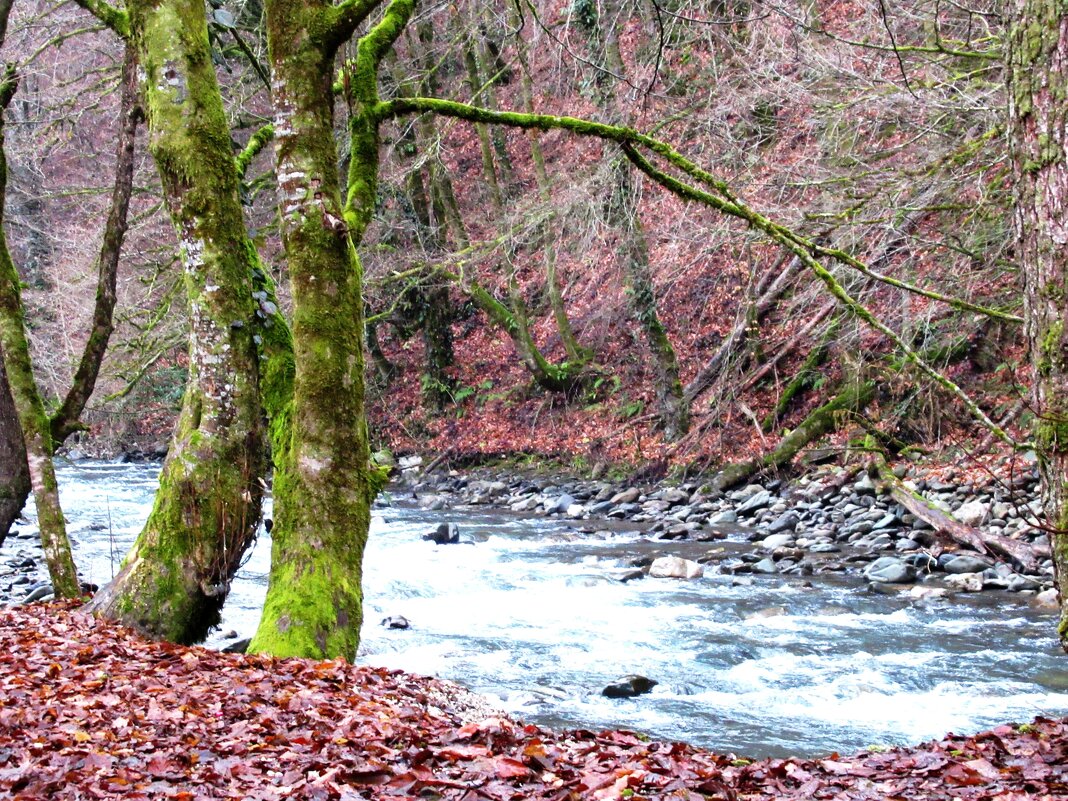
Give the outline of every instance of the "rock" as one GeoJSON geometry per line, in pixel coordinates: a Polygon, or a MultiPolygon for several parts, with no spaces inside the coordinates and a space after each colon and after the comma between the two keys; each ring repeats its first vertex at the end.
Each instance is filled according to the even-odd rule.
{"type": "Polygon", "coordinates": [[[873,582],[893,584],[900,583],[911,583],[915,581],[917,576],[916,568],[895,557],[881,557],[869,565],[864,571],[864,577],[873,582]]]}
{"type": "Polygon", "coordinates": [[[775,606],[762,609],[747,615],[744,619],[745,622],[752,622],[778,616],[783,616],[787,613],[785,607],[779,606],[775,606]]]}
{"type": "Polygon", "coordinates": [[[908,592],[909,597],[918,600],[930,600],[944,597],[949,594],[947,589],[940,587],[929,587],[917,585],[910,588],[908,592]]]}
{"type": "Polygon", "coordinates": [[[660,499],[672,506],[680,505],[688,503],[689,499],[689,494],[679,489],[672,488],[664,491],[660,494],[660,499]]]}
{"type": "Polygon", "coordinates": [[[954,512],[954,516],[962,523],[966,525],[975,527],[981,525],[988,516],[990,505],[978,500],[973,500],[963,504],[954,512]]]}
{"type": "Polygon", "coordinates": [[[713,515],[708,521],[710,525],[727,525],[737,523],[738,519],[737,513],[733,510],[726,510],[713,515]]]}
{"type": "Polygon", "coordinates": [[[860,478],[854,483],[853,490],[857,493],[863,495],[875,495],[875,487],[870,477],[866,474],[862,474],[860,478]]]}
{"type": "Polygon", "coordinates": [[[877,531],[895,526],[900,522],[897,516],[891,513],[887,513],[882,516],[873,524],[872,531],[877,531]]]}
{"type": "Polygon", "coordinates": [[[440,523],[434,531],[423,535],[423,540],[428,540],[440,545],[449,544],[454,544],[459,542],[459,529],[455,523],[440,523]]]}
{"type": "Polygon", "coordinates": [[[753,564],[751,569],[753,573],[768,575],[775,574],[779,572],[776,564],[771,557],[760,560],[753,564]]]}
{"type": "Polygon", "coordinates": [[[252,638],[246,638],[244,639],[238,640],[228,645],[222,649],[222,653],[238,653],[242,654],[246,653],[252,638]]]}
{"type": "Polygon", "coordinates": [[[546,499],[543,504],[545,509],[548,514],[559,513],[566,513],[570,506],[576,503],[576,499],[571,495],[567,493],[562,493],[561,495],[546,499]]]}
{"type": "Polygon", "coordinates": [[[640,498],[641,494],[640,490],[632,487],[624,490],[616,494],[610,498],[610,503],[614,505],[626,504],[635,502],[640,498]]]}
{"type": "Polygon", "coordinates": [[[760,540],[760,545],[767,549],[772,550],[793,544],[795,537],[791,534],[773,534],[760,540]]]}
{"type": "Polygon", "coordinates": [[[628,698],[649,693],[659,682],[640,675],[632,674],[623,677],[605,687],[602,691],[602,695],[611,698],[628,698]]]}
{"type": "Polygon", "coordinates": [[[770,534],[776,534],[795,531],[800,521],[800,517],[796,512],[788,511],[777,518],[769,525],[768,530],[770,534]]]}
{"type": "Polygon", "coordinates": [[[961,573],[947,576],[945,580],[948,585],[959,592],[978,592],[982,590],[984,582],[983,577],[980,573],[961,573]]]}
{"type": "Polygon", "coordinates": [[[27,594],[19,603],[23,605],[29,604],[43,599],[47,596],[53,595],[53,586],[48,582],[41,582],[30,587],[27,594]]]}
{"type": "Polygon", "coordinates": [[[739,516],[750,515],[771,505],[772,501],[772,497],[771,493],[765,490],[761,491],[750,497],[739,506],[736,511],[739,516]]]}
{"type": "Polygon", "coordinates": [[[382,626],[389,629],[400,630],[405,630],[410,628],[410,623],[406,618],[400,615],[395,615],[384,618],[381,622],[382,626]]]}
{"type": "Polygon", "coordinates": [[[221,635],[222,639],[230,640],[237,639],[239,635],[236,631],[231,630],[221,635]]]}
{"type": "Polygon", "coordinates": [[[1059,610],[1058,596],[1056,588],[1050,588],[1035,595],[1032,601],[1032,605],[1038,608],[1053,611],[1059,610]]]}
{"type": "Polygon", "coordinates": [[[1038,579],[1029,576],[1014,574],[1008,578],[1008,584],[1007,589],[1012,592],[1033,591],[1041,590],[1042,584],[1038,579]]]}
{"type": "Polygon", "coordinates": [[[665,556],[654,560],[649,569],[649,576],[656,578],[670,578],[691,579],[703,576],[703,567],[696,562],[672,556],[665,556]]]}
{"type": "Polygon", "coordinates": [[[945,572],[952,574],[958,574],[979,573],[991,567],[991,563],[985,559],[967,554],[953,556],[942,562],[942,567],[945,572]]]}

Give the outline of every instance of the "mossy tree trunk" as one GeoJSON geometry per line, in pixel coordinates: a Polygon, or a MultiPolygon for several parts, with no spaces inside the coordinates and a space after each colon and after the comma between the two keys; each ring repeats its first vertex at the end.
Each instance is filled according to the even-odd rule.
{"type": "MultiPolygon", "coordinates": [[[[22,434],[29,475],[37,511],[41,543],[56,597],[72,598],[79,596],[79,585],[62,514],[53,462],[49,422],[34,376],[25,329],[25,322],[20,290],[21,280],[10,254],[3,229],[3,213],[6,194],[7,165],[3,147],[3,114],[16,90],[17,82],[14,67],[9,65],[0,77],[0,348],[12,401],[22,434]]],[[[0,8],[4,31],[10,5],[0,8]]]]}
{"type": "Polygon", "coordinates": [[[0,546],[24,507],[31,489],[26,453],[21,429],[4,368],[2,351],[0,354],[0,546]]]}
{"type": "Polygon", "coordinates": [[[259,522],[265,454],[259,387],[256,319],[250,279],[258,263],[246,233],[238,191],[238,176],[226,117],[210,51],[204,4],[198,0],[136,0],[127,4],[129,17],[95,1],[82,0],[86,7],[119,32],[131,36],[139,55],[150,150],[156,163],[169,212],[179,240],[190,319],[189,377],[174,438],[162,471],[153,511],[115,579],[94,598],[90,609],[158,637],[185,643],[201,640],[217,621],[232,578],[259,522]]]}
{"type": "MultiPolygon", "coordinates": [[[[85,428],[80,417],[93,391],[113,328],[113,315],[118,264],[127,223],[127,212],[133,184],[135,135],[139,119],[136,80],[136,55],[128,44],[123,69],[120,115],[121,125],[117,142],[116,171],[111,203],[98,262],[97,293],[90,333],[69,391],[50,419],[51,445],[54,453],[70,435],[85,428]]],[[[0,362],[0,545],[25,504],[31,489],[22,438],[6,378],[0,362]]]]}
{"type": "Polygon", "coordinates": [[[362,619],[361,571],[373,493],[364,406],[363,307],[361,266],[355,249],[372,217],[377,192],[379,135],[377,76],[380,63],[412,13],[414,0],[394,0],[381,21],[357,44],[357,57],[345,73],[349,87],[351,147],[348,202],[343,206],[337,176],[337,153],[333,136],[333,66],[337,47],[377,3],[330,5],[309,0],[268,0],[266,5],[277,136],[277,172],[282,205],[282,231],[292,287],[295,380],[291,424],[283,441],[275,440],[275,520],[271,571],[263,615],[249,651],[284,656],[355,658],[362,619]]]}
{"type": "Polygon", "coordinates": [[[1023,269],[1026,330],[1033,369],[1032,405],[1035,411],[1035,431],[1045,515],[1051,530],[1050,536],[1061,607],[1058,633],[1062,647],[1068,651],[1068,326],[1068,164],[1066,160],[1066,126],[1068,122],[1068,8],[1054,0],[1014,0],[1009,5],[1008,89],[1010,137],[1014,173],[1017,258],[1023,269]]]}
{"type": "MultiPolygon", "coordinates": [[[[690,405],[685,395],[676,354],[658,312],[655,290],[649,259],[648,245],[636,202],[638,188],[629,162],[617,153],[606,154],[609,177],[607,182],[609,223],[619,231],[620,241],[617,249],[628,289],[631,310],[643,334],[652,357],[654,390],[665,440],[676,441],[686,434],[690,421],[690,405]]],[[[620,0],[606,0],[599,26],[594,32],[603,45],[605,65],[610,75],[600,74],[602,105],[612,124],[625,125],[628,120],[623,101],[618,95],[618,88],[609,82],[626,75],[626,67],[621,54],[617,27],[625,19],[620,0]]]]}

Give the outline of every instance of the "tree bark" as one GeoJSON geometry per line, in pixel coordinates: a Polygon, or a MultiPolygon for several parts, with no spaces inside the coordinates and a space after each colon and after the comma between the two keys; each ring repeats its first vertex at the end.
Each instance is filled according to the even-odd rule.
{"type": "MultiPolygon", "coordinates": [[[[3,229],[3,215],[7,178],[7,164],[3,146],[3,114],[16,90],[17,80],[14,67],[10,64],[0,78],[0,347],[8,384],[22,434],[29,475],[36,506],[41,543],[56,598],[74,598],[81,594],[61,508],[53,461],[48,417],[35,380],[26,334],[24,312],[21,300],[21,279],[12,260],[3,229]]],[[[9,6],[0,10],[5,29],[9,6]]]]}
{"type": "Polygon", "coordinates": [[[70,388],[59,408],[52,414],[50,424],[53,447],[57,448],[73,433],[84,428],[80,417],[94,389],[113,329],[113,313],[116,301],[116,282],[123,241],[127,228],[127,216],[134,178],[134,154],[136,131],[141,115],[137,99],[137,55],[133,44],[127,41],[122,76],[120,110],[120,128],[117,140],[115,178],[110,207],[98,261],[98,283],[90,333],[70,388]]]}
{"type": "Polygon", "coordinates": [[[1035,435],[1045,516],[1049,529],[1061,609],[1057,631],[1062,647],[1068,652],[1068,325],[1068,164],[1066,160],[1066,130],[1068,109],[1068,10],[1056,0],[1016,0],[1009,4],[1008,110],[1015,193],[1014,221],[1018,261],[1024,275],[1024,318],[1033,371],[1032,406],[1035,412],[1035,435]]]}
{"type": "Polygon", "coordinates": [[[357,56],[348,74],[351,148],[348,203],[342,207],[333,130],[333,67],[337,38],[322,34],[334,9],[327,4],[305,0],[268,0],[266,5],[277,136],[277,172],[282,203],[282,234],[289,265],[292,292],[295,378],[291,425],[275,442],[275,520],[271,569],[263,616],[248,650],[280,656],[355,659],[362,619],[362,562],[375,486],[370,469],[364,403],[363,310],[361,266],[355,250],[373,216],[378,182],[379,120],[373,115],[378,100],[377,75],[382,59],[412,13],[414,0],[393,0],[380,22],[357,45],[357,56]]]}
{"type": "Polygon", "coordinates": [[[128,4],[130,34],[138,50],[151,151],[159,171],[166,203],[179,240],[190,319],[189,376],[177,429],[160,477],[160,486],[152,512],[116,578],[97,594],[89,608],[154,636],[182,643],[200,641],[217,622],[232,577],[259,523],[265,455],[259,387],[258,327],[250,283],[258,262],[246,234],[238,192],[238,178],[227,121],[210,54],[204,4],[198,0],[135,0],[128,4]]]}
{"type": "MultiPolygon", "coordinates": [[[[629,300],[632,312],[646,340],[652,359],[654,389],[665,440],[675,442],[687,433],[690,422],[690,403],[684,392],[676,354],[658,312],[655,289],[649,262],[648,245],[635,201],[637,187],[628,161],[616,154],[609,157],[609,222],[621,233],[618,251],[629,290],[629,300]]],[[[621,20],[621,5],[619,0],[606,0],[600,31],[604,46],[607,68],[615,76],[624,76],[626,69],[621,54],[616,26],[621,20]]],[[[612,123],[625,124],[628,118],[615,86],[602,92],[602,101],[612,123]]]]}
{"type": "Polygon", "coordinates": [[[810,413],[791,433],[784,437],[773,451],[756,459],[731,464],[722,469],[713,480],[713,486],[721,490],[726,490],[734,487],[762,472],[787,465],[808,444],[835,430],[841,423],[841,415],[860,412],[874,397],[875,383],[870,381],[849,383],[841,389],[834,399],[810,413]]]}
{"type": "Polygon", "coordinates": [[[12,525],[22,511],[31,488],[24,442],[21,429],[4,368],[2,351],[0,353],[0,545],[2,545],[12,525]]]}

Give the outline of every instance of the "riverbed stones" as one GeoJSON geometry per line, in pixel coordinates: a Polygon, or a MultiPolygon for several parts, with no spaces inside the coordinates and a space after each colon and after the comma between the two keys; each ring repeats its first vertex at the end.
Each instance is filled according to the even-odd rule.
{"type": "Polygon", "coordinates": [[[864,570],[864,575],[870,582],[893,584],[914,582],[917,577],[917,569],[899,558],[886,556],[878,558],[864,570]]]}
{"type": "Polygon", "coordinates": [[[960,573],[945,576],[945,581],[950,587],[960,592],[978,592],[982,590],[984,585],[984,579],[982,573],[960,573]]]}
{"type": "Polygon", "coordinates": [[[939,560],[943,570],[947,573],[952,574],[960,574],[979,573],[991,567],[990,562],[979,557],[968,554],[961,554],[952,556],[944,561],[939,560]]]}
{"type": "Polygon", "coordinates": [[[410,623],[408,619],[401,615],[395,615],[383,618],[380,625],[387,629],[396,630],[406,630],[410,628],[410,623]]]}
{"type": "Polygon", "coordinates": [[[438,545],[455,544],[459,542],[459,527],[453,522],[439,524],[436,529],[423,535],[423,539],[431,541],[438,545]]]}
{"type": "Polygon", "coordinates": [[[738,516],[750,516],[772,504],[772,494],[766,490],[761,490],[743,502],[736,510],[738,516]]]}
{"type": "Polygon", "coordinates": [[[641,496],[641,491],[633,486],[620,492],[611,497],[610,501],[612,505],[628,504],[636,502],[641,496]]]}
{"type": "Polygon", "coordinates": [[[975,527],[981,525],[986,519],[990,510],[990,505],[980,500],[974,500],[963,503],[953,514],[962,524],[975,527]]]}
{"type": "Polygon", "coordinates": [[[664,556],[654,560],[649,568],[649,575],[654,578],[696,579],[704,575],[704,567],[697,562],[674,556],[664,556]]]}
{"type": "Polygon", "coordinates": [[[760,545],[766,549],[773,550],[795,543],[794,535],[782,533],[784,534],[772,534],[760,540],[760,545]]]}
{"type": "Polygon", "coordinates": [[[648,693],[657,685],[657,681],[641,675],[631,674],[618,679],[607,686],[601,691],[603,696],[611,698],[629,698],[648,693]]]}
{"type": "Polygon", "coordinates": [[[787,511],[775,519],[768,527],[768,532],[773,535],[785,532],[792,532],[796,530],[800,521],[800,517],[798,513],[794,511],[787,511]]]}

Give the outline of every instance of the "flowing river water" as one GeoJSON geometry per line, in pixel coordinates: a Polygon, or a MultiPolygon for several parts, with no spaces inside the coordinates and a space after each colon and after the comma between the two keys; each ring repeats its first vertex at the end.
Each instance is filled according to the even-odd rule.
{"type": "MultiPolygon", "coordinates": [[[[1030,609],[1025,596],[989,592],[924,604],[867,592],[859,578],[824,576],[788,580],[778,576],[736,580],[715,574],[693,581],[648,578],[620,583],[618,576],[636,556],[670,551],[686,557],[686,543],[648,542],[636,530],[586,535],[575,533],[574,523],[478,510],[426,511],[394,499],[394,506],[375,509],[364,568],[365,614],[360,661],[455,680],[482,694],[515,717],[551,727],[624,728],[748,756],[812,755],[886,745],[915,743],[950,732],[973,732],[997,723],[1068,713],[1068,658],[1055,647],[1052,615],[1030,609]],[[606,684],[627,673],[640,673],[660,682],[651,694],[632,699],[607,699],[599,693],[606,684]],[[457,522],[468,544],[437,546],[420,538],[442,521],[457,522]],[[409,630],[387,630],[379,621],[400,614],[412,622],[409,630]]],[[[61,496],[83,578],[102,584],[111,577],[151,509],[159,466],[82,461],[60,467],[61,496]]],[[[230,630],[245,638],[254,632],[266,587],[271,543],[261,527],[260,538],[234,582],[221,627],[207,645],[221,648],[230,630]]],[[[743,550],[741,537],[714,546],[743,550]]]]}

